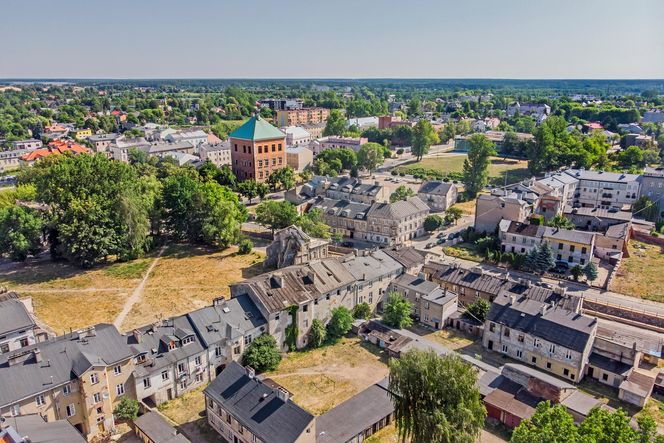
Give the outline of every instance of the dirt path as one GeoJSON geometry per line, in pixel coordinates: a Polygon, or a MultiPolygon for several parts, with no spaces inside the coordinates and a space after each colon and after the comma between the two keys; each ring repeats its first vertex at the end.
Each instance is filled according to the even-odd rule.
{"type": "Polygon", "coordinates": [[[133,291],[130,297],[126,300],[122,310],[115,319],[113,323],[116,328],[120,331],[120,327],[131,310],[134,304],[140,300],[146,283],[152,271],[164,252],[166,248],[164,245],[146,271],[141,281],[133,291]]]}

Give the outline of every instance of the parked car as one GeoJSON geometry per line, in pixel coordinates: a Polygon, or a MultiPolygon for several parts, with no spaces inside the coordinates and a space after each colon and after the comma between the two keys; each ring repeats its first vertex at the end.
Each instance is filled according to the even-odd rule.
{"type": "Polygon", "coordinates": [[[446,236],[447,235],[443,232],[442,232],[438,234],[437,237],[437,238],[442,239],[440,238],[445,238],[446,236]]]}
{"type": "Polygon", "coordinates": [[[344,241],[346,242],[341,243],[341,246],[349,248],[352,248],[354,246],[353,242],[348,241],[344,241]]]}
{"type": "Polygon", "coordinates": [[[441,238],[437,240],[437,244],[440,244],[438,245],[445,243],[446,239],[445,238],[441,238]]]}
{"type": "Polygon", "coordinates": [[[434,247],[436,245],[433,243],[429,243],[425,245],[425,249],[430,249],[434,247]]]}

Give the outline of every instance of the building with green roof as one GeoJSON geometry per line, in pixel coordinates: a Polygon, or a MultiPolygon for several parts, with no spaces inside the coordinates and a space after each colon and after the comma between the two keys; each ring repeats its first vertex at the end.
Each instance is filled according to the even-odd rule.
{"type": "Polygon", "coordinates": [[[258,115],[254,115],[240,127],[231,133],[229,137],[231,148],[232,171],[240,181],[251,179],[261,182],[266,181],[270,174],[276,170],[287,167],[285,134],[258,115]]]}

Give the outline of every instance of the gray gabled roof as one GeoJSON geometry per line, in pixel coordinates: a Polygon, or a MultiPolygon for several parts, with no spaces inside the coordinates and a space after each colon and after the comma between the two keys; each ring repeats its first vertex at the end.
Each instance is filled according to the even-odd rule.
{"type": "Polygon", "coordinates": [[[422,184],[417,193],[427,194],[442,195],[447,195],[451,188],[455,185],[451,182],[446,182],[438,180],[428,181],[422,184]]]}
{"type": "Polygon", "coordinates": [[[429,207],[418,197],[412,197],[404,200],[393,203],[376,203],[372,205],[367,215],[369,217],[374,217],[393,220],[400,220],[412,215],[422,212],[429,212],[429,207]]]}
{"type": "Polygon", "coordinates": [[[158,443],[185,443],[191,441],[177,432],[177,430],[172,426],[157,412],[151,411],[137,418],[134,422],[135,426],[153,442],[158,443]]]}
{"type": "Polygon", "coordinates": [[[38,414],[30,414],[28,415],[22,415],[8,419],[5,424],[14,428],[21,437],[29,437],[29,442],[34,443],[84,443],[88,441],[77,431],[75,427],[66,420],[58,420],[47,422],[38,414]]]}
{"type": "Polygon", "coordinates": [[[404,267],[380,249],[364,255],[360,253],[356,256],[347,257],[343,261],[344,268],[360,283],[364,281],[371,281],[391,273],[396,273],[404,267]]]}
{"type": "Polygon", "coordinates": [[[245,427],[261,441],[273,443],[293,443],[301,436],[314,421],[314,416],[297,405],[290,400],[285,401],[278,396],[275,390],[254,377],[250,377],[242,366],[235,362],[231,362],[209,386],[205,388],[204,393],[218,403],[245,427]]]}
{"type": "Polygon", "coordinates": [[[28,312],[26,307],[19,299],[14,297],[12,293],[4,296],[0,301],[0,336],[8,334],[15,331],[31,329],[35,327],[35,323],[28,312]]]}

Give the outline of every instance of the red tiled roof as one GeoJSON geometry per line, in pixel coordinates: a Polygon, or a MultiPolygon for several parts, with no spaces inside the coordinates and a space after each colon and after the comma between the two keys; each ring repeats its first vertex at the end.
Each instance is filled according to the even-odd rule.
{"type": "Polygon", "coordinates": [[[91,152],[88,148],[70,141],[51,141],[47,147],[35,150],[28,153],[21,157],[21,160],[30,162],[52,155],[59,155],[67,152],[71,152],[75,154],[87,153],[91,152]]]}

